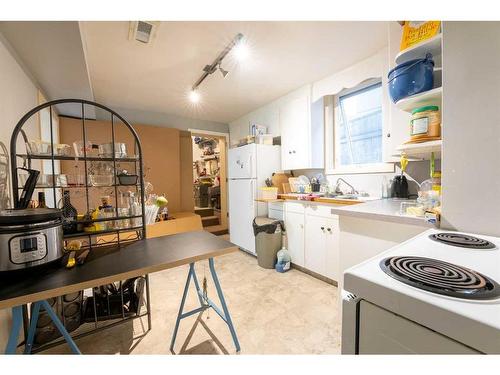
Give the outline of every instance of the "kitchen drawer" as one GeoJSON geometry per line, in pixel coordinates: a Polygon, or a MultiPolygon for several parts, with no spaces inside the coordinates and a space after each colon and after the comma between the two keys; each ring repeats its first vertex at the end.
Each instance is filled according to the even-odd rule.
{"type": "Polygon", "coordinates": [[[303,214],[305,211],[305,207],[304,203],[298,202],[291,202],[289,201],[285,203],[285,211],[288,212],[299,213],[303,214]]]}
{"type": "Polygon", "coordinates": [[[306,215],[317,216],[334,219],[338,219],[338,215],[334,214],[331,213],[331,205],[326,205],[313,203],[309,203],[305,208],[305,213],[306,215]]]}
{"type": "Polygon", "coordinates": [[[269,202],[268,205],[268,210],[281,211],[285,210],[284,209],[284,202],[269,202]]]}

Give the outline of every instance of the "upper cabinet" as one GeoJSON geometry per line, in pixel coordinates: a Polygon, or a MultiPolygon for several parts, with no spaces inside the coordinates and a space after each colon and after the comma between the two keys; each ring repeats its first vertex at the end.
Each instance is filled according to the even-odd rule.
{"type": "Polygon", "coordinates": [[[323,98],[311,104],[311,96],[307,94],[289,99],[280,104],[279,109],[279,122],[281,133],[281,150],[282,170],[289,170],[320,168],[324,168],[324,107],[323,98]]]}

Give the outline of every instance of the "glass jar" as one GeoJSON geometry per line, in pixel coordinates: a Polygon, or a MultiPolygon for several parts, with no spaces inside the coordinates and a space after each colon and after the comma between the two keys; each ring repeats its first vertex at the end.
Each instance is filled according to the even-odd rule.
{"type": "Polygon", "coordinates": [[[421,140],[426,138],[439,139],[441,135],[441,124],[439,108],[438,106],[425,106],[417,108],[412,111],[412,115],[410,123],[410,139],[413,141],[421,140]]]}

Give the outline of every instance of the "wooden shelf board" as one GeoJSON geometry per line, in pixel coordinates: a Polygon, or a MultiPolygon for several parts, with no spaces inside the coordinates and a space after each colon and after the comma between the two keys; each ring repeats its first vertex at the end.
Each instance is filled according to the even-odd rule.
{"type": "Polygon", "coordinates": [[[396,55],[395,62],[397,64],[401,64],[407,61],[415,59],[422,58],[428,53],[430,53],[434,56],[441,55],[441,47],[442,35],[441,33],[433,37],[423,41],[400,52],[396,55]]]}
{"type": "Polygon", "coordinates": [[[416,108],[428,105],[437,105],[441,110],[442,102],[442,87],[438,87],[431,90],[418,94],[402,99],[395,103],[395,104],[399,109],[404,111],[409,112],[416,108]]]}

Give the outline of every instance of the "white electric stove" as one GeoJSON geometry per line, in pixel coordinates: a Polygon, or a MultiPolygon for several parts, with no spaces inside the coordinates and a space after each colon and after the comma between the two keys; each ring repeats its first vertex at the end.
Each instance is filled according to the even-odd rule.
{"type": "Polygon", "coordinates": [[[342,354],[445,354],[490,353],[500,354],[500,238],[466,233],[431,229],[391,249],[349,269],[344,273],[342,347],[342,354]]]}

